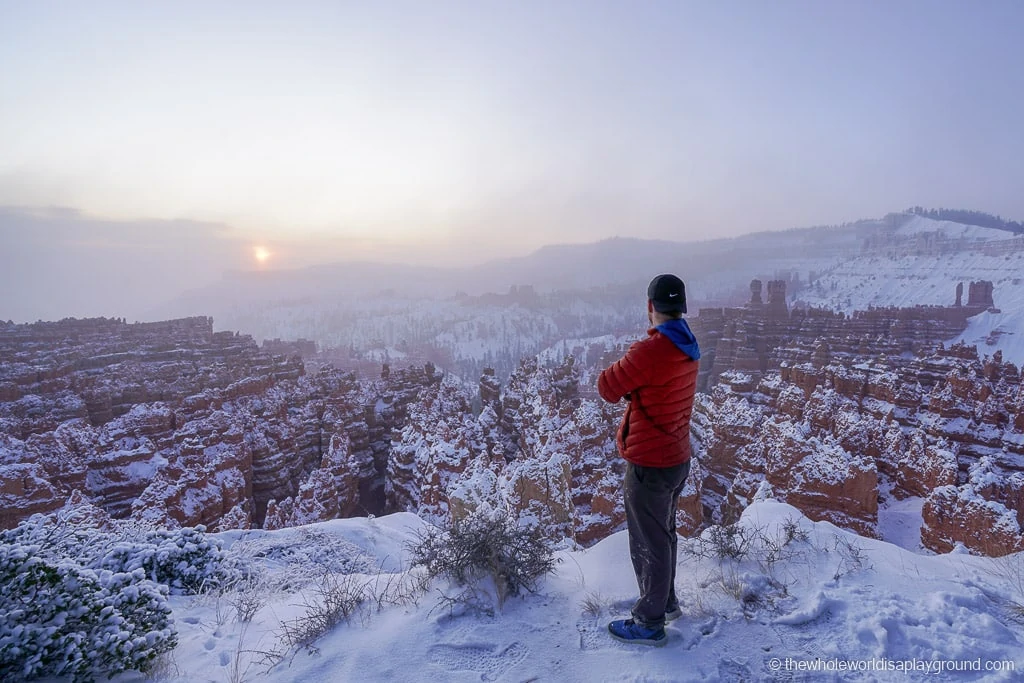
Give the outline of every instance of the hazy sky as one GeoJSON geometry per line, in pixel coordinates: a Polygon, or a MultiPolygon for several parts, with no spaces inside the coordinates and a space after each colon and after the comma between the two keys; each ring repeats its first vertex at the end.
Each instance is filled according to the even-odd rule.
{"type": "MultiPolygon", "coordinates": [[[[590,241],[616,235],[684,240],[874,217],[915,204],[972,208],[1024,219],[1024,2],[1010,1],[618,2],[581,1],[367,2],[63,2],[0,0],[0,207],[68,207],[95,221],[174,232],[186,221],[211,225],[241,262],[251,262],[251,247],[269,239],[281,264],[370,253],[367,246],[384,245],[383,257],[414,259],[420,254],[453,260],[523,252],[544,243],[590,241]]],[[[0,240],[17,240],[18,230],[0,231],[0,240]]]]}

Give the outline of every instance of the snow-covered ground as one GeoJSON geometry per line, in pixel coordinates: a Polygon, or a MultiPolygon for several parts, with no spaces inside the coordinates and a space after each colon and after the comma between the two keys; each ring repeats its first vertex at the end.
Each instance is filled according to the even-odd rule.
{"type": "MultiPolygon", "coordinates": [[[[998,313],[985,312],[971,318],[967,329],[956,339],[972,345],[977,345],[982,353],[993,355],[997,350],[1002,351],[1004,361],[1012,362],[1019,366],[1024,366],[1024,285],[1020,284],[1021,278],[1014,278],[1018,283],[1010,286],[1002,285],[994,297],[998,313]]],[[[1024,258],[1017,263],[1024,272],[1024,258]]]]}
{"type": "MultiPolygon", "coordinates": [[[[399,571],[408,556],[407,546],[423,523],[408,512],[375,519],[349,519],[272,532],[232,532],[221,536],[237,550],[258,557],[277,579],[260,596],[262,606],[247,625],[238,621],[229,596],[172,598],[180,644],[155,678],[174,681],[301,681],[309,683],[344,681],[1016,681],[1024,679],[1024,554],[996,560],[956,553],[943,556],[921,556],[882,541],[862,538],[823,522],[809,522],[793,506],[762,499],[745,510],[741,523],[754,542],[747,560],[720,560],[699,549],[696,540],[681,543],[677,582],[685,616],[670,625],[668,645],[658,648],[621,644],[608,637],[606,622],[626,616],[636,593],[625,533],[618,533],[585,550],[562,550],[556,570],[534,594],[509,599],[502,610],[488,615],[438,605],[439,594],[449,587],[440,579],[412,605],[363,608],[315,642],[314,651],[298,650],[271,668],[261,655],[278,647],[283,624],[302,616],[324,579],[302,585],[322,566],[365,583],[399,571]]],[[[144,680],[135,673],[117,676],[119,683],[144,680]]]]}
{"type": "Polygon", "coordinates": [[[963,240],[969,242],[985,242],[1009,239],[1013,235],[1006,231],[943,220],[939,220],[918,215],[911,215],[907,221],[896,230],[895,234],[901,237],[908,237],[930,233],[937,234],[952,240],[963,240]]]}
{"type": "Polygon", "coordinates": [[[930,554],[923,546],[921,542],[921,529],[923,524],[922,511],[925,499],[918,497],[911,497],[901,500],[889,497],[885,502],[879,505],[878,514],[878,531],[882,539],[903,549],[915,552],[930,554]]]}

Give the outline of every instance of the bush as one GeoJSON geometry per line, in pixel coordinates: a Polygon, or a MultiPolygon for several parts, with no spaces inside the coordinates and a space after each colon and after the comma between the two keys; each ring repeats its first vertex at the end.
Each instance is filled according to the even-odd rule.
{"type": "Polygon", "coordinates": [[[992,558],[988,571],[992,576],[1000,580],[1005,584],[1009,591],[1004,600],[1012,618],[1019,623],[1024,623],[1024,553],[1015,553],[992,558]]]}
{"type": "Polygon", "coordinates": [[[0,677],[4,680],[23,680],[46,676],[70,675],[75,680],[89,680],[98,675],[108,676],[127,670],[147,670],[160,654],[173,649],[176,645],[166,588],[147,580],[142,570],[118,573],[85,569],[72,560],[55,560],[39,556],[40,546],[3,543],[0,548],[0,677]]]}
{"type": "Polygon", "coordinates": [[[141,568],[149,580],[168,586],[172,593],[193,594],[210,590],[237,580],[240,571],[228,558],[218,542],[206,535],[204,527],[169,530],[152,530],[134,534],[105,531],[79,524],[75,517],[59,514],[48,516],[34,515],[14,529],[0,532],[0,543],[35,545],[41,557],[53,560],[72,559],[84,568],[115,573],[130,573],[141,568]]]}
{"type": "Polygon", "coordinates": [[[743,560],[748,557],[754,546],[756,537],[763,534],[761,530],[748,527],[737,522],[729,524],[710,526],[698,537],[694,551],[698,557],[719,559],[743,560]]]}
{"type": "Polygon", "coordinates": [[[204,527],[151,531],[134,541],[119,541],[110,546],[103,555],[89,563],[92,568],[123,572],[142,569],[151,580],[168,586],[172,592],[190,594],[204,592],[224,585],[235,579],[238,570],[227,560],[227,555],[219,544],[206,535],[204,527]]]}
{"type": "Polygon", "coordinates": [[[358,579],[353,575],[340,575],[325,572],[316,588],[314,598],[305,598],[303,614],[297,618],[283,623],[279,639],[291,652],[302,647],[314,655],[317,651],[314,645],[320,638],[337,626],[349,619],[371,596],[366,582],[358,579]]]}
{"type": "Polygon", "coordinates": [[[170,592],[195,593],[227,585],[241,574],[216,542],[206,536],[203,528],[129,533],[100,530],[72,510],[45,516],[37,514],[14,529],[0,532],[0,680],[22,680],[45,676],[70,676],[77,681],[132,670],[148,671],[160,655],[175,648],[176,638],[167,597],[170,592]]]}
{"type": "Polygon", "coordinates": [[[493,580],[497,605],[500,609],[507,597],[519,595],[523,589],[535,593],[538,580],[554,569],[555,562],[552,542],[546,538],[539,526],[520,527],[510,515],[503,513],[478,512],[463,519],[454,521],[446,528],[432,528],[420,533],[415,544],[410,548],[413,566],[424,566],[431,578],[443,576],[469,588],[469,592],[463,594],[464,602],[475,602],[482,579],[489,578],[493,580]]]}

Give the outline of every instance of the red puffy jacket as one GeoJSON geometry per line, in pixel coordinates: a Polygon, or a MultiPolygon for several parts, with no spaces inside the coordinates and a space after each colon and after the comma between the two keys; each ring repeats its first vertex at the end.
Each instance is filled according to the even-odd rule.
{"type": "Polygon", "coordinates": [[[598,391],[605,400],[615,403],[625,396],[629,396],[629,404],[617,433],[617,446],[622,457],[637,465],[653,467],[668,467],[688,461],[691,456],[689,427],[697,381],[698,362],[685,353],[668,337],[655,329],[649,329],[647,338],[632,344],[625,355],[602,372],[598,380],[598,391]]]}

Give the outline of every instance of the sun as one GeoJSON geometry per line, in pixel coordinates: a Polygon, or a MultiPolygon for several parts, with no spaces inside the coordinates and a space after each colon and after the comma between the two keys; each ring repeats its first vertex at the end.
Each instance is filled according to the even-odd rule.
{"type": "Polygon", "coordinates": [[[257,246],[253,248],[253,253],[254,257],[258,263],[262,264],[266,262],[271,256],[271,252],[266,248],[262,246],[257,246]]]}

